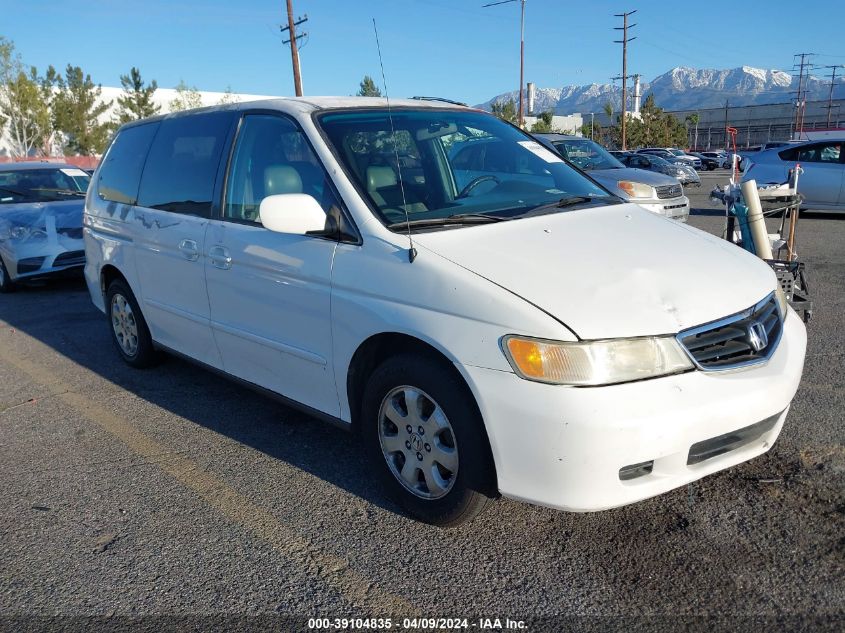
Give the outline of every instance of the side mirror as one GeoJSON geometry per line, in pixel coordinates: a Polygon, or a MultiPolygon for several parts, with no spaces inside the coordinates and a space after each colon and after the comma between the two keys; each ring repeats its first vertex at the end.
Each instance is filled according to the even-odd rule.
{"type": "Polygon", "coordinates": [[[304,235],[310,232],[320,232],[325,231],[327,216],[319,204],[312,196],[305,194],[279,194],[266,197],[260,202],[259,213],[260,221],[265,228],[278,233],[304,235]]]}

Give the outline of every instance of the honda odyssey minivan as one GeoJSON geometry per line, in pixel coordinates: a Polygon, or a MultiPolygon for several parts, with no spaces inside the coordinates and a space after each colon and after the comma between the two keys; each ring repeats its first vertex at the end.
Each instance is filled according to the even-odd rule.
{"type": "Polygon", "coordinates": [[[472,518],[499,494],[572,512],[602,510],[649,498],[766,452],[778,437],[801,378],[806,344],[804,325],[787,304],[768,265],[732,244],[624,202],[515,127],[481,111],[449,104],[362,98],[297,98],[233,104],[161,116],[126,124],[117,132],[88,190],[85,215],[86,277],[93,303],[106,314],[118,354],[133,367],[151,367],[161,351],[172,352],[362,435],[371,471],[412,515],[430,523],[450,526],[472,518]],[[501,162],[487,161],[483,174],[460,162],[454,146],[493,139],[501,162]]]}

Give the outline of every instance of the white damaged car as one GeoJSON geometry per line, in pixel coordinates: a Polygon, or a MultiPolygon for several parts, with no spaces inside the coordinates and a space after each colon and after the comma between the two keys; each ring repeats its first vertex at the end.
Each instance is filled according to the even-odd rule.
{"type": "Polygon", "coordinates": [[[367,98],[297,98],[233,104],[155,117],[122,126],[104,157],[87,195],[85,219],[86,279],[93,303],[106,314],[116,351],[130,366],[152,366],[161,350],[177,354],[363,436],[363,444],[349,443],[350,459],[364,459],[374,482],[381,481],[413,516],[443,526],[467,521],[500,495],[570,511],[602,510],[646,499],[755,457],[774,446],[802,376],[807,334],[766,263],[732,244],[624,201],[517,128],[478,110],[443,103],[367,98]],[[456,151],[460,143],[479,152],[456,151]]]}
{"type": "Polygon", "coordinates": [[[29,162],[23,163],[0,164],[0,291],[9,292],[20,281],[82,271],[84,264],[84,245],[82,237],[82,220],[84,199],[90,178],[85,172],[71,165],[29,162]]]}

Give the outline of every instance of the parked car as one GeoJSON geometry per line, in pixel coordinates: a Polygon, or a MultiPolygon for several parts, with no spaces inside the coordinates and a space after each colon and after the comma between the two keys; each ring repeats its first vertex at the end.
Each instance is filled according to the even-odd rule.
{"type": "Polygon", "coordinates": [[[444,103],[343,97],[246,102],[164,115],[121,126],[92,181],[85,215],[86,279],[93,303],[104,312],[117,352],[132,367],[152,366],[159,350],[170,350],[362,435],[368,473],[385,484],[411,514],[444,526],[469,520],[499,494],[567,511],[603,510],[651,497],[765,453],[777,439],[801,377],[806,343],[804,324],[787,305],[771,267],[747,252],[625,202],[517,128],[487,113],[444,103]],[[406,177],[398,154],[423,172],[406,177]],[[458,144],[480,150],[463,155],[458,144]]]}
{"type": "Polygon", "coordinates": [[[26,280],[73,272],[80,272],[84,263],[84,249],[82,234],[83,201],[90,178],[87,174],[72,165],[49,163],[28,162],[0,164],[0,292],[8,292],[14,289],[17,283],[26,280]]]}
{"type": "Polygon", "coordinates": [[[667,161],[682,164],[687,166],[691,166],[696,169],[701,168],[701,162],[699,158],[688,155],[681,150],[674,148],[643,148],[636,151],[639,153],[654,155],[662,158],[667,161]]]}
{"type": "Polygon", "coordinates": [[[726,169],[730,167],[730,161],[726,152],[724,151],[705,151],[700,153],[701,155],[710,159],[716,160],[720,168],[726,169]]]}
{"type": "Polygon", "coordinates": [[[693,152],[690,154],[700,159],[702,165],[702,169],[705,169],[711,171],[715,170],[721,166],[720,162],[717,158],[705,156],[703,153],[693,152]]]}
{"type": "Polygon", "coordinates": [[[671,176],[678,180],[682,185],[697,186],[701,184],[700,177],[693,167],[676,162],[669,162],[656,155],[648,154],[635,153],[624,157],[621,160],[627,167],[658,172],[671,176]]]}
{"type": "Polygon", "coordinates": [[[812,209],[834,211],[845,211],[845,154],[843,150],[844,138],[793,144],[759,152],[746,158],[742,181],[753,179],[759,184],[782,183],[788,180],[790,170],[799,164],[804,173],[799,174],[798,190],[804,199],[801,206],[812,209]]]}
{"type": "Polygon", "coordinates": [[[686,221],[689,214],[689,200],[683,194],[683,188],[675,178],[659,173],[627,167],[595,141],[581,137],[557,134],[534,134],[535,138],[547,147],[558,153],[584,171],[606,188],[624,199],[635,203],[657,214],[682,221],[686,221]]]}

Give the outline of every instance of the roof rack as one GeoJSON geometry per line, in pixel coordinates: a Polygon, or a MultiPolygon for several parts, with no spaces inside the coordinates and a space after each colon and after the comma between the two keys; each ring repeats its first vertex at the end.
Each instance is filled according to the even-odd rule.
{"type": "Polygon", "coordinates": [[[448,99],[440,97],[424,96],[414,96],[409,98],[415,100],[433,101],[442,102],[465,107],[468,107],[468,104],[461,102],[448,99]]]}

